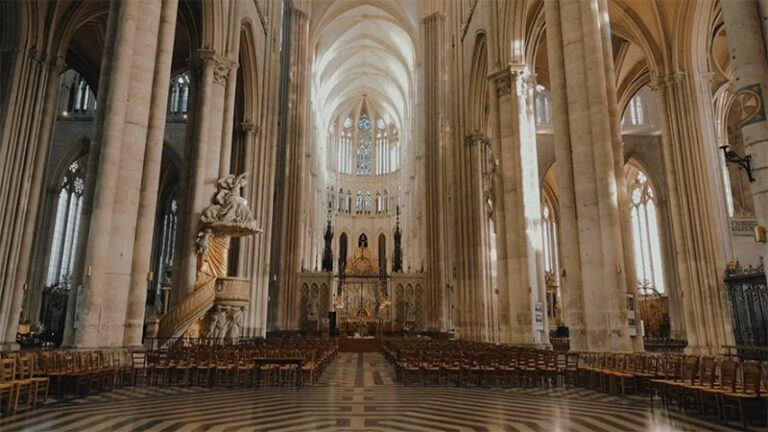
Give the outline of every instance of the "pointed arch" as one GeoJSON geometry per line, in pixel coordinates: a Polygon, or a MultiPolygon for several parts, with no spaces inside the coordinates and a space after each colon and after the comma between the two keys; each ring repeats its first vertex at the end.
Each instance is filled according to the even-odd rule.
{"type": "Polygon", "coordinates": [[[472,58],[472,68],[470,74],[468,93],[468,115],[469,123],[468,128],[470,132],[483,132],[487,130],[489,118],[488,97],[488,71],[487,38],[485,33],[478,33],[472,58]]]}

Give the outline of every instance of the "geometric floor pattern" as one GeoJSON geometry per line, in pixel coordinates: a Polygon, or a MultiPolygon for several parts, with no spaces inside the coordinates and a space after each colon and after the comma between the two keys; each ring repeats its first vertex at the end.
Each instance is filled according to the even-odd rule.
{"type": "Polygon", "coordinates": [[[0,431],[234,431],[243,430],[266,431],[490,431],[704,431],[731,430],[717,424],[685,415],[651,410],[646,399],[623,399],[581,389],[464,388],[405,386],[394,383],[392,369],[380,353],[341,353],[315,386],[298,389],[285,388],[235,389],[169,388],[127,388],[72,401],[58,403],[0,421],[0,431]]]}

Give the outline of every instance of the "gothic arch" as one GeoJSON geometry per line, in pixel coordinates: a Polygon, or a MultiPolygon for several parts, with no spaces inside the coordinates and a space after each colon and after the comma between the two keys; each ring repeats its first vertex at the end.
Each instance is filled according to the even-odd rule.
{"type": "Polygon", "coordinates": [[[46,189],[58,188],[57,182],[59,182],[69,166],[75,161],[88,154],[91,143],[91,138],[86,135],[82,135],[82,136],[66,146],[65,151],[57,161],[52,161],[47,175],[46,175],[48,187],[46,189]]]}
{"type": "Polygon", "coordinates": [[[260,117],[260,103],[261,99],[259,93],[260,85],[259,66],[258,57],[256,53],[254,32],[252,20],[244,19],[241,25],[240,36],[240,42],[239,73],[242,77],[243,93],[244,97],[243,104],[243,122],[257,124],[260,117]]]}
{"type": "Polygon", "coordinates": [[[478,33],[476,40],[472,58],[472,68],[470,73],[469,86],[467,94],[468,104],[468,132],[487,132],[489,119],[488,98],[488,71],[487,38],[485,33],[478,33]]]}

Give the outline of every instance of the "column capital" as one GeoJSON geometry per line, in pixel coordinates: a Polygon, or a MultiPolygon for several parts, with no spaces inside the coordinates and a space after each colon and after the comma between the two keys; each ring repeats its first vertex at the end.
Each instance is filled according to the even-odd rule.
{"type": "Polygon", "coordinates": [[[243,133],[248,136],[249,135],[258,135],[259,131],[260,131],[259,127],[250,122],[244,122],[240,124],[240,128],[243,133]]]}
{"type": "Polygon", "coordinates": [[[667,88],[673,87],[682,83],[687,77],[687,73],[683,71],[677,71],[662,75],[652,74],[651,79],[649,86],[654,90],[663,90],[667,88]]]}
{"type": "Polygon", "coordinates": [[[217,53],[216,51],[207,49],[201,49],[197,51],[197,57],[195,60],[196,66],[200,67],[204,67],[208,66],[213,68],[213,79],[214,83],[226,86],[227,84],[230,72],[238,66],[237,62],[223,55],[217,53]]]}
{"type": "Polygon", "coordinates": [[[521,85],[525,88],[528,87],[533,88],[536,83],[536,75],[528,71],[527,68],[518,66],[509,66],[489,75],[488,79],[494,81],[497,97],[501,97],[512,94],[513,83],[517,83],[514,85],[521,85]]]}
{"type": "Polygon", "coordinates": [[[465,141],[465,145],[469,147],[477,145],[490,146],[491,142],[490,138],[484,134],[479,132],[477,132],[466,136],[464,140],[465,141]]]}
{"type": "Polygon", "coordinates": [[[60,57],[56,56],[51,56],[48,60],[48,65],[51,71],[56,73],[57,76],[65,72],[69,67],[65,60],[60,57]]]}

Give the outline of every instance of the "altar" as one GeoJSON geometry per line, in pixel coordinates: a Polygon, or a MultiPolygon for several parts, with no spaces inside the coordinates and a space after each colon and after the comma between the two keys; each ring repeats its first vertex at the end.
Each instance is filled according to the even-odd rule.
{"type": "Polygon", "coordinates": [[[356,251],[353,258],[341,268],[337,278],[337,288],[334,300],[338,326],[342,334],[363,336],[372,336],[391,331],[391,318],[390,308],[391,302],[386,273],[381,271],[378,265],[371,257],[368,249],[363,247],[356,251]]]}

